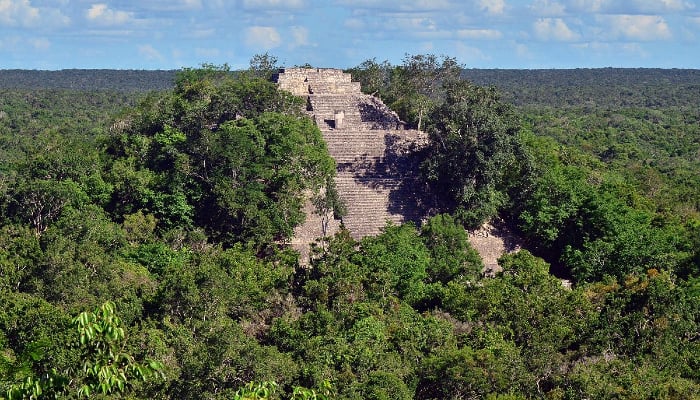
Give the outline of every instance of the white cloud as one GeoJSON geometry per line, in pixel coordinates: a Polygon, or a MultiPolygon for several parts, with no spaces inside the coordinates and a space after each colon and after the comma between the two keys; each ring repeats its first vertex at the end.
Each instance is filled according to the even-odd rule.
{"type": "Polygon", "coordinates": [[[649,56],[649,53],[643,49],[641,45],[638,43],[625,43],[621,45],[621,49],[623,52],[645,58],[649,56]]]}
{"type": "Polygon", "coordinates": [[[399,18],[394,21],[391,25],[391,29],[393,30],[422,31],[434,31],[438,28],[434,20],[430,18],[418,17],[410,17],[408,18],[399,18]]]}
{"type": "Polygon", "coordinates": [[[305,0],[243,0],[242,4],[244,8],[249,9],[297,9],[305,7],[307,3],[305,0]]]}
{"type": "Polygon", "coordinates": [[[45,38],[37,38],[33,39],[30,39],[29,42],[31,46],[38,50],[46,50],[50,48],[51,44],[49,40],[45,38]]]}
{"type": "Polygon", "coordinates": [[[610,4],[610,0],[572,0],[570,5],[579,12],[595,13],[600,12],[606,9],[610,4]]]}
{"type": "Polygon", "coordinates": [[[600,51],[607,50],[610,48],[610,44],[605,42],[591,41],[593,42],[589,42],[573,44],[573,47],[578,48],[583,50],[592,49],[590,50],[600,51]]]}
{"type": "Polygon", "coordinates": [[[617,56],[624,55],[628,57],[636,57],[645,58],[651,55],[638,43],[614,43],[594,41],[590,42],[575,44],[572,46],[582,51],[583,54],[599,56],[606,55],[613,55],[617,56]]]}
{"type": "Polygon", "coordinates": [[[485,11],[490,14],[497,15],[503,14],[505,10],[505,0],[478,0],[478,5],[481,10],[485,11]]]}
{"type": "Polygon", "coordinates": [[[245,43],[250,47],[258,48],[260,50],[268,50],[277,47],[281,44],[281,37],[278,31],[274,27],[262,26],[254,26],[246,29],[245,36],[245,43]]]}
{"type": "Polygon", "coordinates": [[[608,25],[608,33],[615,39],[620,38],[634,40],[648,41],[669,39],[673,36],[667,23],[663,17],[651,15],[610,15],[597,18],[608,25]]]}
{"type": "Polygon", "coordinates": [[[445,10],[450,8],[450,2],[446,0],[413,0],[411,1],[399,1],[397,7],[400,11],[428,11],[445,10]]]}
{"type": "Polygon", "coordinates": [[[571,30],[561,18],[540,18],[533,25],[535,36],[541,40],[550,41],[575,41],[580,39],[580,35],[577,33],[571,30]]]}
{"type": "Polygon", "coordinates": [[[181,2],[184,8],[189,9],[198,9],[202,7],[202,3],[201,0],[181,0],[181,2]]]}
{"type": "Polygon", "coordinates": [[[152,46],[148,44],[138,46],[138,53],[146,59],[150,61],[159,61],[163,60],[163,56],[152,46]]]}
{"type": "Polygon", "coordinates": [[[532,55],[528,46],[522,43],[515,43],[514,46],[516,55],[520,58],[528,59],[532,58],[532,55]]]}
{"type": "MultiPolygon", "coordinates": [[[[365,9],[382,10],[394,12],[411,12],[430,11],[445,10],[453,8],[449,0],[338,0],[337,4],[351,7],[355,10],[364,8],[365,9]]],[[[494,0],[498,2],[503,0],[494,0]]]]}
{"type": "Polygon", "coordinates": [[[679,12],[694,9],[695,5],[692,1],[686,0],[570,0],[569,7],[573,10],[580,13],[630,14],[663,14],[679,12]]]}
{"type": "Polygon", "coordinates": [[[24,51],[28,49],[32,49],[42,51],[48,50],[51,46],[51,42],[45,38],[28,38],[17,36],[9,36],[5,37],[0,37],[0,49],[13,51],[24,51]]]}
{"type": "Polygon", "coordinates": [[[121,25],[131,21],[133,18],[133,14],[128,12],[110,9],[105,3],[95,3],[85,13],[86,18],[89,20],[102,25],[121,25]]]}
{"type": "Polygon", "coordinates": [[[8,26],[18,26],[29,27],[34,26],[39,22],[40,18],[39,9],[32,6],[28,0],[0,0],[0,24],[8,26]]]}
{"type": "Polygon", "coordinates": [[[561,16],[565,15],[566,7],[560,3],[556,1],[548,0],[536,0],[529,7],[536,16],[545,17],[550,17],[561,16]]]}
{"type": "Polygon", "coordinates": [[[67,16],[62,13],[60,9],[41,9],[41,27],[62,27],[67,26],[71,24],[71,19],[67,16]]]}
{"type": "Polygon", "coordinates": [[[695,6],[692,2],[688,1],[678,0],[661,0],[661,3],[665,5],[667,9],[679,10],[683,10],[691,8],[694,8],[695,6]]]}
{"type": "Polygon", "coordinates": [[[492,29],[464,29],[456,31],[456,36],[461,39],[482,39],[493,40],[502,38],[502,33],[500,31],[492,29]]]}
{"type": "Polygon", "coordinates": [[[293,48],[301,46],[307,46],[310,44],[308,39],[309,33],[307,28],[299,26],[294,26],[290,28],[292,40],[289,46],[293,48]]]}
{"type": "Polygon", "coordinates": [[[685,0],[657,0],[653,1],[643,0],[633,0],[632,3],[640,12],[647,12],[662,13],[683,11],[691,9],[695,7],[693,3],[685,0]]]}
{"type": "Polygon", "coordinates": [[[15,27],[32,28],[48,29],[68,26],[71,22],[70,18],[63,14],[59,8],[34,7],[29,0],[0,0],[0,25],[15,27]]]}

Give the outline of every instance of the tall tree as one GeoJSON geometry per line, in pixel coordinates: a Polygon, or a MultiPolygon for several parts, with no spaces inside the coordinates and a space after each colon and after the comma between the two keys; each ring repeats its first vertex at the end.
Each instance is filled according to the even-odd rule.
{"type": "Polygon", "coordinates": [[[425,55],[406,55],[401,66],[396,67],[393,71],[391,82],[391,94],[388,100],[391,106],[419,130],[423,127],[424,119],[428,117],[433,109],[441,102],[443,87],[459,79],[462,67],[458,64],[455,58],[443,56],[439,57],[433,54],[425,55]]]}
{"type": "Polygon", "coordinates": [[[465,80],[446,83],[444,102],[430,114],[431,123],[426,127],[431,137],[427,157],[422,166],[425,177],[440,197],[444,209],[455,213],[458,219],[470,226],[476,226],[497,213],[498,209],[506,203],[509,186],[515,184],[510,178],[516,176],[523,177],[527,159],[518,137],[519,125],[512,107],[503,102],[495,89],[476,86],[465,80]]]}

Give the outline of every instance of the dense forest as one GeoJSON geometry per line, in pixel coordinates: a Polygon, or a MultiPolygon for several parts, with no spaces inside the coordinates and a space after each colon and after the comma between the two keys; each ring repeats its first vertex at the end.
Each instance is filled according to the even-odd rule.
{"type": "MultiPolygon", "coordinates": [[[[427,189],[436,199],[435,215],[420,225],[387,226],[381,235],[354,241],[346,230],[318,242],[306,268],[288,245],[294,227],[302,222],[305,195],[333,193],[334,164],[316,127],[303,112],[304,102],[277,89],[270,79],[275,59],[259,57],[249,70],[232,73],[226,66],[185,69],[155,84],[142,72],[89,71],[90,81],[79,78],[81,71],[66,71],[61,83],[28,79],[26,84],[0,85],[0,354],[0,398],[305,399],[587,398],[680,399],[700,397],[700,111],[697,101],[700,73],[688,70],[467,71],[451,57],[415,55],[397,65],[369,60],[350,70],[366,91],[381,97],[406,123],[429,133],[429,144],[413,154],[427,189]],[[467,230],[493,219],[503,220],[522,238],[525,250],[501,257],[497,276],[483,276],[481,259],[469,244],[467,230]],[[553,273],[571,278],[573,286],[567,289],[553,273]]],[[[1,71],[5,74],[37,75],[39,71],[1,71]]]]}
{"type": "Polygon", "coordinates": [[[0,88],[5,89],[33,90],[62,89],[81,92],[106,91],[135,92],[173,90],[175,78],[177,71],[167,70],[131,70],[69,69],[67,70],[48,71],[40,70],[0,70],[0,88]]]}

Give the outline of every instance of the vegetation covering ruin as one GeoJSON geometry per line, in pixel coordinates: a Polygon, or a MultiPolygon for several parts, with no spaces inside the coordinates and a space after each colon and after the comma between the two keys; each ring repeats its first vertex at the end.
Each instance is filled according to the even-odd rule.
{"type": "Polygon", "coordinates": [[[453,59],[419,54],[396,66],[369,60],[350,71],[367,92],[380,96],[408,125],[424,129],[431,138],[426,148],[413,155],[435,204],[435,215],[422,224],[388,225],[380,235],[356,240],[345,230],[318,243],[306,268],[299,267],[297,254],[285,244],[301,220],[305,193],[331,184],[335,168],[316,125],[301,112],[305,104],[268,81],[275,60],[259,57],[251,71],[232,74],[225,66],[180,70],[170,89],[147,93],[99,88],[1,89],[0,103],[0,397],[17,398],[336,398],[341,399],[554,398],[695,398],[700,394],[700,116],[694,96],[684,95],[698,86],[697,74],[667,80],[684,71],[652,71],[660,80],[641,85],[634,75],[650,71],[615,71],[627,77],[625,90],[605,83],[576,90],[578,71],[553,75],[548,82],[523,80],[523,91],[482,87],[464,78],[466,72],[453,59]],[[482,262],[469,243],[466,229],[493,218],[502,219],[523,237],[525,250],[503,256],[496,277],[482,277],[482,262]],[[572,278],[573,288],[565,288],[551,270],[572,278]]]}

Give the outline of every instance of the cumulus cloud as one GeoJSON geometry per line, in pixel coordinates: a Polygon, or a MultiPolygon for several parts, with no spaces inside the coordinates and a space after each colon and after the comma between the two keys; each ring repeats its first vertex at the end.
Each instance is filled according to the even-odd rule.
{"type": "Polygon", "coordinates": [[[662,14],[680,12],[695,8],[695,4],[687,0],[570,0],[569,6],[573,10],[580,13],[632,14],[662,14]]]}
{"type": "Polygon", "coordinates": [[[625,43],[621,45],[622,52],[623,51],[629,54],[634,55],[645,58],[649,56],[649,53],[638,43],[625,43]]]}
{"type": "Polygon", "coordinates": [[[391,29],[394,29],[410,31],[434,31],[437,29],[437,25],[434,20],[430,18],[420,17],[409,17],[405,18],[397,18],[392,24],[391,29]]]}
{"type": "Polygon", "coordinates": [[[277,47],[281,44],[281,37],[278,31],[274,27],[264,26],[254,26],[246,29],[244,43],[250,47],[257,48],[263,50],[268,50],[277,47]]]}
{"type": "Polygon", "coordinates": [[[566,7],[562,4],[556,1],[548,0],[535,0],[529,7],[533,14],[542,17],[551,17],[560,16],[564,15],[566,11],[566,7]]]}
{"type": "Polygon", "coordinates": [[[8,26],[18,26],[29,27],[34,26],[39,22],[40,18],[39,9],[32,6],[28,0],[0,0],[0,24],[8,26]]]}
{"type": "Polygon", "coordinates": [[[611,15],[598,17],[602,22],[607,25],[607,31],[613,40],[620,38],[624,39],[644,41],[663,40],[669,39],[673,36],[670,29],[664,18],[660,16],[648,15],[611,15]]]}
{"type": "Polygon", "coordinates": [[[85,13],[87,19],[98,24],[105,25],[121,25],[130,22],[133,18],[133,14],[128,12],[110,9],[105,3],[93,4],[85,13]]]}
{"type": "Polygon", "coordinates": [[[499,15],[504,13],[505,9],[505,0],[478,0],[478,5],[481,10],[485,11],[490,14],[495,15],[499,15]]]}
{"type": "Polygon", "coordinates": [[[337,3],[341,5],[352,7],[354,9],[367,9],[392,11],[393,12],[410,12],[433,11],[450,9],[452,6],[448,0],[339,0],[337,3]]]}
{"type": "Polygon", "coordinates": [[[580,35],[570,29],[564,21],[560,18],[540,18],[534,23],[533,28],[536,37],[541,40],[550,41],[575,41],[580,39],[580,35]]]}
{"type": "Polygon", "coordinates": [[[658,0],[654,1],[640,0],[633,0],[632,3],[638,11],[643,12],[663,13],[685,11],[695,7],[693,3],[685,0],[658,0]]]}
{"type": "Polygon", "coordinates": [[[202,7],[202,3],[201,0],[181,0],[182,6],[187,9],[198,9],[202,7]]]}
{"type": "Polygon", "coordinates": [[[306,0],[243,0],[242,4],[244,8],[249,9],[297,9],[305,7],[307,4],[306,0]]]}
{"type": "Polygon", "coordinates": [[[570,6],[577,11],[582,12],[595,13],[603,11],[609,7],[612,2],[609,0],[571,0],[570,6]]]}
{"type": "Polygon", "coordinates": [[[35,39],[30,39],[29,42],[33,48],[37,49],[38,50],[45,50],[49,49],[51,44],[49,40],[45,38],[33,38],[35,39]]]}
{"type": "Polygon", "coordinates": [[[456,34],[458,38],[463,39],[482,39],[493,40],[502,38],[502,33],[500,31],[492,29],[464,29],[460,30],[457,30],[456,34]]]}
{"type": "Polygon", "coordinates": [[[35,28],[47,29],[65,27],[71,23],[70,18],[65,15],[58,8],[40,7],[33,6],[30,0],[0,0],[0,26],[3,25],[12,27],[35,28]]]}

